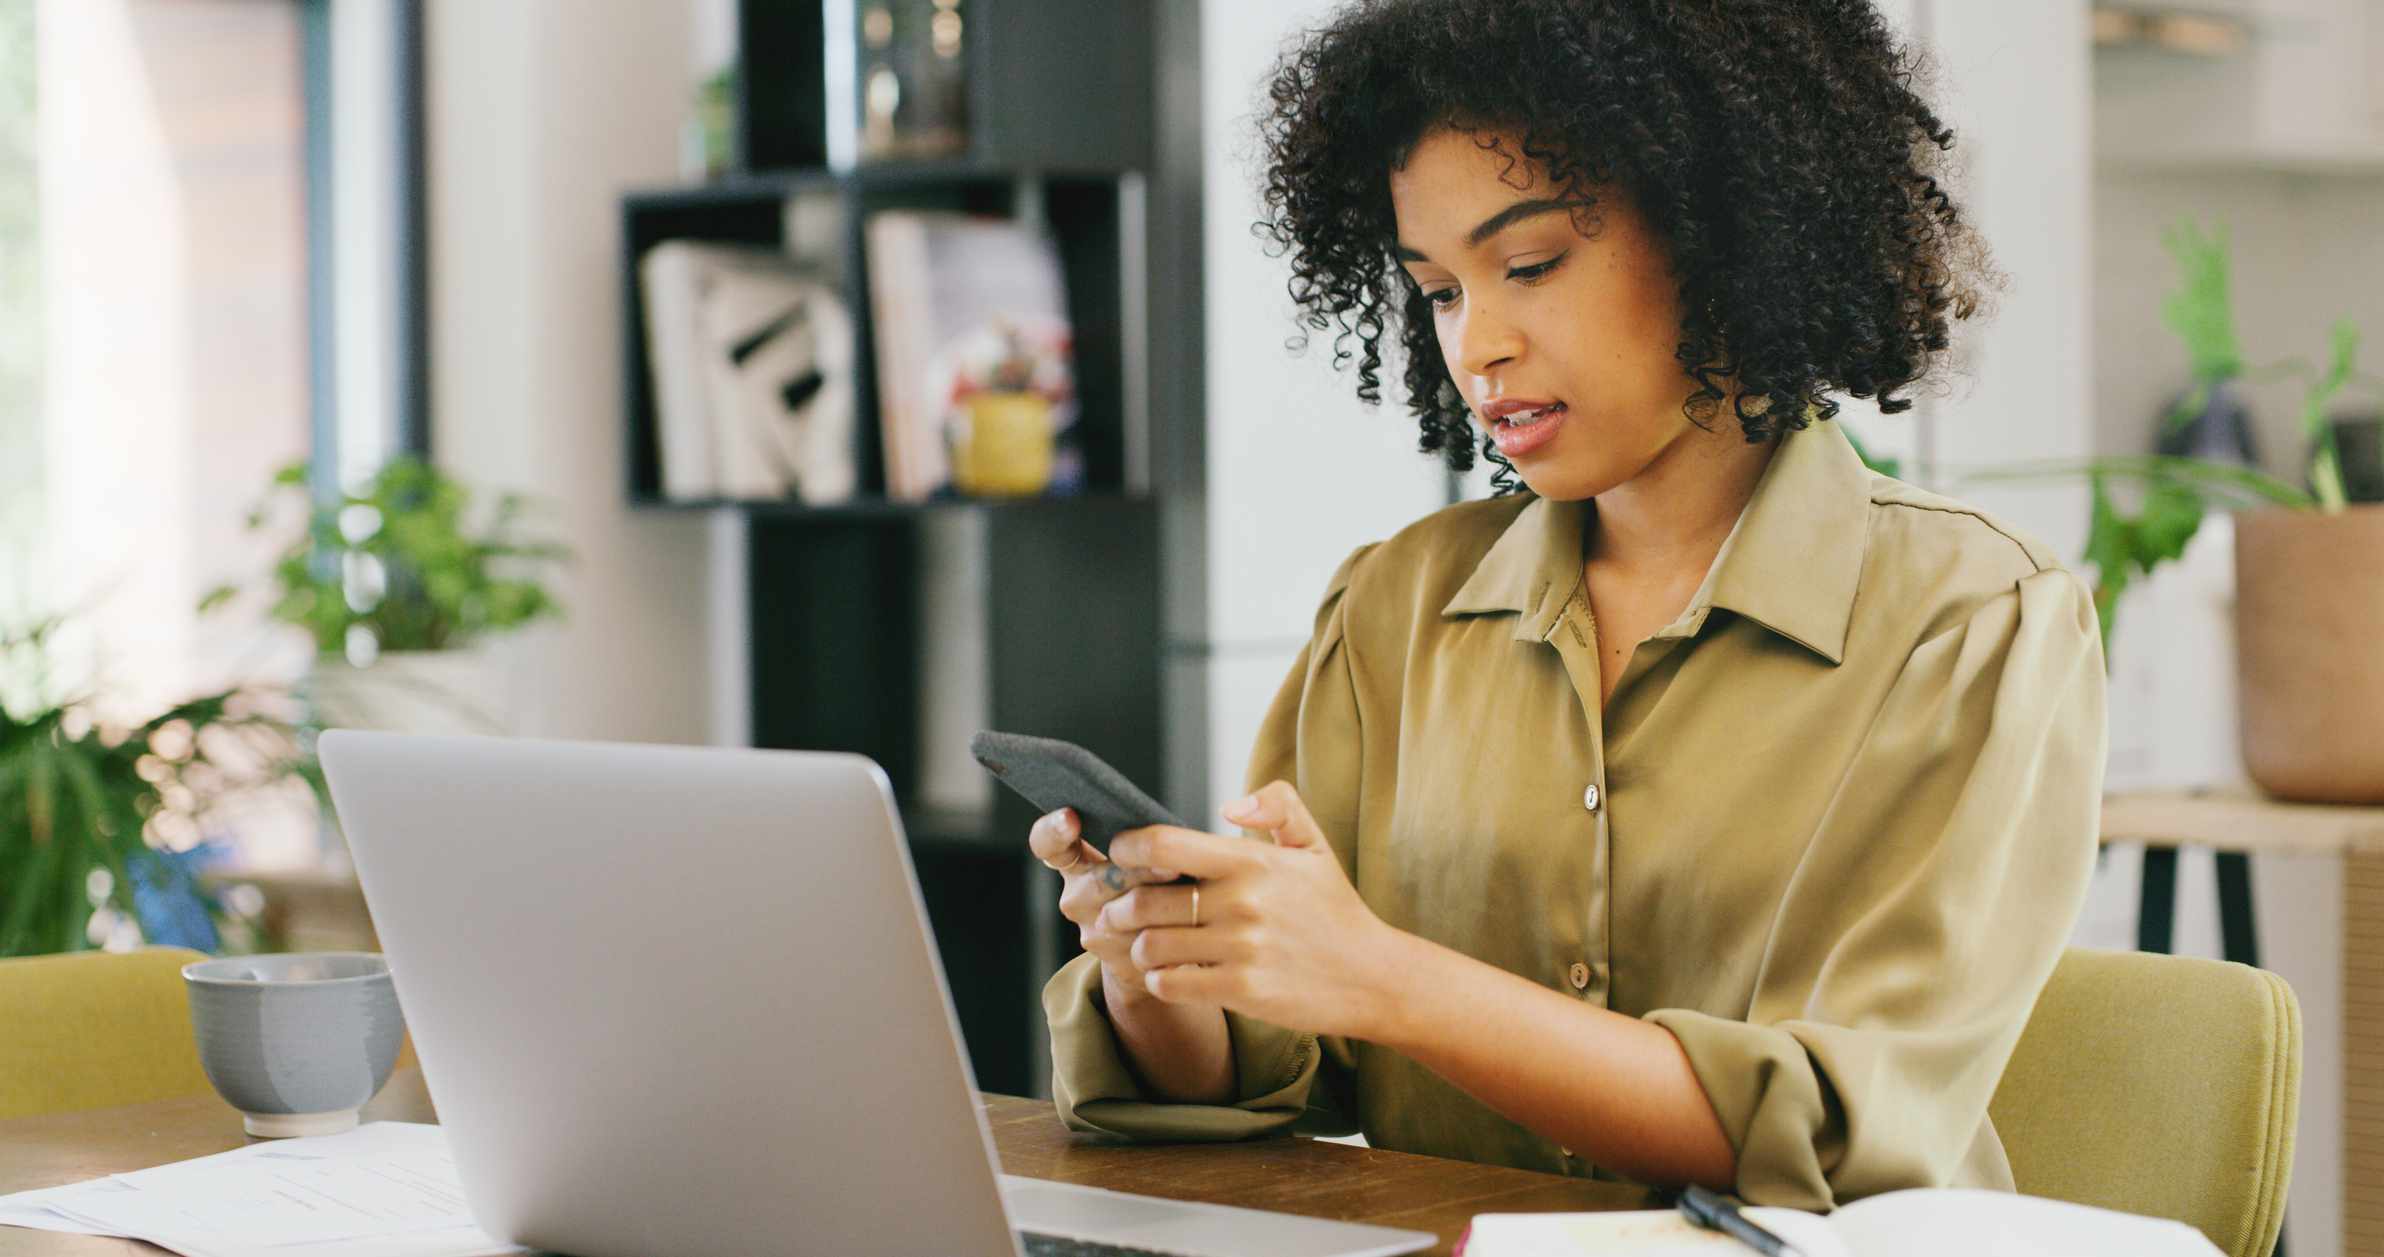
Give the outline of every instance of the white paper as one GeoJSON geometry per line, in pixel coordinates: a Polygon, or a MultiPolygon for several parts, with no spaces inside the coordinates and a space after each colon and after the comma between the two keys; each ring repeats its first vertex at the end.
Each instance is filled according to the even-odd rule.
{"type": "MultiPolygon", "coordinates": [[[[1920,1189],[1888,1193],[1857,1202],[1826,1216],[1773,1207],[1751,1207],[1744,1214],[1809,1257],[1894,1257],[1923,1252],[1940,1257],[2220,1257],[2219,1249],[2186,1224],[2009,1193],[1966,1189],[1920,1189]]],[[[1675,1211],[1476,1215],[1467,1249],[1480,1257],[1579,1257],[1588,1254],[1640,1257],[1743,1257],[1752,1250],[1727,1235],[1697,1229],[1675,1211]]]]}
{"type": "MultiPolygon", "coordinates": [[[[1579,1257],[1584,1254],[1626,1254],[1637,1257],[1745,1257],[1753,1251],[1733,1237],[1696,1227],[1677,1211],[1622,1211],[1591,1213],[1491,1214],[1474,1216],[1466,1251],[1494,1257],[1579,1257]]],[[[1804,1257],[1845,1257],[1845,1249],[1818,1216],[1782,1210],[1749,1209],[1747,1215],[1785,1239],[1804,1257]]]]}
{"type": "Polygon", "coordinates": [[[1932,1250],[1954,1257],[2094,1257],[2122,1253],[2135,1257],[2221,1257],[2220,1251],[2200,1232],[2187,1224],[2017,1194],[1969,1189],[1894,1192],[1856,1202],[1831,1215],[1830,1224],[1857,1254],[1894,1252],[1930,1237],[1932,1250]]]}
{"type": "Polygon", "coordinates": [[[443,1133],[433,1125],[380,1122],[340,1134],[259,1143],[234,1151],[78,1184],[0,1197],[0,1225],[143,1239],[194,1257],[225,1257],[271,1247],[277,1257],[476,1257],[527,1252],[480,1232],[470,1217],[443,1133]]]}

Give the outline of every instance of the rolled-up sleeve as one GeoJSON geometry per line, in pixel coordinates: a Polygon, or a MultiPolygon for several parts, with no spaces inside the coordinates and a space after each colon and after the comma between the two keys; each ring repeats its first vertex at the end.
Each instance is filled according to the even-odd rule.
{"type": "Polygon", "coordinates": [[[2026,576],[1912,650],[1780,899],[1751,1007],[1743,1019],[1673,1008],[1645,1014],[1678,1038],[1737,1155],[1737,1191],[1752,1202],[1822,1209],[1883,1191],[1951,1182],[1967,1158],[1986,1157],[2009,1182],[1986,1122],[1987,1106],[2038,995],[2066,943],[2093,869],[2105,743],[2103,663],[2091,600],[2072,574],[2053,568],[2026,576]]]}
{"type": "MultiPolygon", "coordinates": [[[[1053,1052],[1053,1095],[1059,1115],[1069,1128],[1158,1140],[1223,1140],[1284,1132],[1338,1133],[1356,1129],[1348,1094],[1352,1056],[1345,1041],[1299,1032],[1230,1012],[1225,1013],[1235,1069],[1237,1098],[1230,1104],[1187,1104],[1154,1099],[1142,1088],[1108,1021],[1098,960],[1089,953],[1077,956],[1055,973],[1042,992],[1053,1052]]],[[[1336,570],[1315,616],[1313,631],[1270,706],[1255,739],[1248,776],[1250,790],[1279,778],[1295,785],[1353,878],[1360,763],[1358,705],[1345,645],[1344,598],[1353,570],[1371,545],[1354,551],[1336,570]]]]}

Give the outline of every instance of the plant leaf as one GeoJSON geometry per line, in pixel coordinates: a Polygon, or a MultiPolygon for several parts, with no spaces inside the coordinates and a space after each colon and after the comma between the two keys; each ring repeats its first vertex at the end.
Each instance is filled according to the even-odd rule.
{"type": "Polygon", "coordinates": [[[2193,488],[2203,495],[2207,506],[2234,508],[2270,505],[2299,509],[2311,509],[2316,501],[2304,490],[2251,468],[2179,456],[2157,455],[2126,455],[2071,459],[2035,460],[1973,470],[1956,477],[1959,483],[1994,482],[2047,483],[2099,476],[2148,483],[2164,481],[2193,488]]]}
{"type": "Polygon", "coordinates": [[[2156,481],[2147,491],[2145,505],[2135,521],[2133,536],[2136,546],[2131,558],[2139,570],[2148,574],[2157,564],[2178,559],[2198,530],[2205,512],[2203,497],[2192,488],[2169,481],[2156,481]]]}
{"type": "MultiPolygon", "coordinates": [[[[1850,427],[1841,424],[1840,428],[1864,464],[1873,471],[1892,478],[1900,478],[1900,460],[1890,457],[1876,457],[1850,427]]],[[[514,553],[535,553],[546,547],[521,547],[510,551],[514,553]]]]}
{"type": "Polygon", "coordinates": [[[2326,407],[2352,375],[2359,337],[2357,326],[2345,317],[2332,327],[2329,364],[2306,393],[2301,415],[2302,427],[2312,443],[2310,481],[2321,510],[2331,513],[2343,511],[2348,503],[2341,472],[2341,458],[2333,427],[2326,420],[2326,407]]]}
{"type": "Polygon", "coordinates": [[[2201,380],[2227,378],[2242,373],[2243,361],[2233,319],[2230,288],[2230,231],[2222,218],[2207,235],[2191,218],[2180,220],[2165,232],[2162,241],[2178,265],[2181,287],[2162,301],[2163,320],[2184,342],[2194,376],[2201,380]]]}

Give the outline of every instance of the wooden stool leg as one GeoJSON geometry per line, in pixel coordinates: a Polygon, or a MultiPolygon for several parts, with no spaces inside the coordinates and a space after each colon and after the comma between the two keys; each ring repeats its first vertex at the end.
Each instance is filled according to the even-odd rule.
{"type": "Polygon", "coordinates": [[[2216,854],[2216,872],[2223,941],[2223,954],[2225,959],[2257,967],[2260,963],[2252,900],[2251,873],[2248,853],[2222,850],[2216,854]]]}
{"type": "Polygon", "coordinates": [[[2172,946],[2178,852],[2176,848],[2146,844],[2143,858],[2138,928],[2138,949],[2146,952],[2169,953],[2172,946]]]}

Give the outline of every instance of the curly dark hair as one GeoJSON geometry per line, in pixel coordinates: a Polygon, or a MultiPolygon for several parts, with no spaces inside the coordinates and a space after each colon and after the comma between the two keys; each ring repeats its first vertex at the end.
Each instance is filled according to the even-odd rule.
{"type": "MultiPolygon", "coordinates": [[[[1734,413],[1751,443],[1837,415],[1829,391],[1876,398],[1883,413],[1908,409],[1904,393],[1948,348],[1950,322],[1977,314],[2000,277],[1943,182],[1953,135],[1916,91],[1926,64],[1896,42],[1870,0],[1357,0],[1324,27],[1298,36],[1277,61],[1258,125],[1265,161],[1259,234],[1292,260],[1289,289],[1304,329],[1333,332],[1335,368],[1357,361],[1359,398],[1380,404],[1383,342],[1396,310],[1410,407],[1421,428],[1419,447],[1460,472],[1474,465],[1468,410],[1444,368],[1429,304],[1398,268],[1388,174],[1439,126],[1508,133],[1543,170],[1588,233],[1601,188],[1627,194],[1668,249],[1684,319],[1675,356],[1696,385],[1683,411],[1707,428],[1735,381],[1734,413]]],[[[1485,441],[1502,492],[1516,488],[1510,467],[1485,441]]]]}

